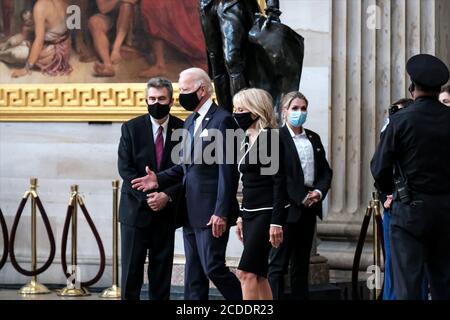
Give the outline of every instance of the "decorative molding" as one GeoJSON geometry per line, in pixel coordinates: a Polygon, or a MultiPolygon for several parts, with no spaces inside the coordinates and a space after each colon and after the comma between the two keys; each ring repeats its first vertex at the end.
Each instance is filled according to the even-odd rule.
{"type": "MultiPolygon", "coordinates": [[[[0,122],[119,122],[123,122],[147,112],[145,100],[145,84],[139,83],[122,83],[118,84],[103,83],[99,84],[46,84],[0,85],[0,122]]],[[[190,114],[178,105],[174,105],[170,113],[184,119],[190,114]]],[[[178,85],[174,83],[174,96],[178,95],[178,85]]]]}

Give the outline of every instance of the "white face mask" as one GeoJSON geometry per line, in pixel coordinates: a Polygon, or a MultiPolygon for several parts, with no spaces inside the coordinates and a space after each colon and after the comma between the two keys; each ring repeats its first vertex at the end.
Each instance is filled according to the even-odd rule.
{"type": "Polygon", "coordinates": [[[305,111],[290,111],[288,115],[288,120],[289,124],[296,128],[302,127],[304,124],[306,122],[308,113],[305,111]]]}

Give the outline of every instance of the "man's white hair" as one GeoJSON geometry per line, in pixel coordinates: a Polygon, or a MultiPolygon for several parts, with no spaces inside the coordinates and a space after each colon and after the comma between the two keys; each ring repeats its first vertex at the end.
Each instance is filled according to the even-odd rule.
{"type": "Polygon", "coordinates": [[[209,76],[203,69],[199,68],[190,68],[185,70],[180,73],[180,77],[183,76],[191,76],[197,84],[199,86],[204,85],[206,88],[207,92],[211,95],[213,94],[214,90],[212,83],[212,82],[209,76]]]}

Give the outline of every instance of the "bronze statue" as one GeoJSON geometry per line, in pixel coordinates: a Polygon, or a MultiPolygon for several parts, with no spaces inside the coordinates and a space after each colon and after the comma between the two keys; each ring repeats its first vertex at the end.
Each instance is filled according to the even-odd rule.
{"type": "Polygon", "coordinates": [[[200,11],[203,31],[207,48],[210,70],[214,83],[219,104],[227,110],[232,111],[232,96],[242,89],[251,86],[265,89],[271,93],[277,106],[283,92],[298,90],[300,80],[303,58],[303,39],[289,28],[281,24],[279,18],[281,14],[279,7],[279,0],[266,0],[267,7],[266,11],[267,17],[260,16],[260,8],[256,0],[200,0],[200,11]],[[263,35],[268,36],[275,41],[272,45],[260,37],[263,35]],[[280,74],[287,74],[286,78],[279,79],[280,74]],[[279,38],[288,40],[280,43],[279,38]],[[283,79],[282,83],[275,83],[283,79]],[[291,59],[285,64],[287,58],[291,59]]]}

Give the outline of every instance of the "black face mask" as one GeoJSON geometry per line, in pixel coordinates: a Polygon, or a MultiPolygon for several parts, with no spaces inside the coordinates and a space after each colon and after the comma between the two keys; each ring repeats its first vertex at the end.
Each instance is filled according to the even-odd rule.
{"type": "Polygon", "coordinates": [[[200,86],[197,90],[191,93],[185,94],[179,94],[179,100],[180,104],[185,110],[190,111],[194,111],[198,106],[200,102],[200,100],[197,95],[198,90],[199,92],[200,86]]]}
{"type": "Polygon", "coordinates": [[[247,112],[243,113],[234,113],[233,116],[239,127],[245,131],[247,131],[253,124],[257,119],[253,119],[252,117],[252,113],[250,112],[247,112]]]}
{"type": "Polygon", "coordinates": [[[156,103],[151,105],[147,103],[148,107],[148,111],[151,116],[155,119],[160,120],[164,118],[169,114],[170,110],[170,104],[161,104],[158,102],[156,103]]]}

